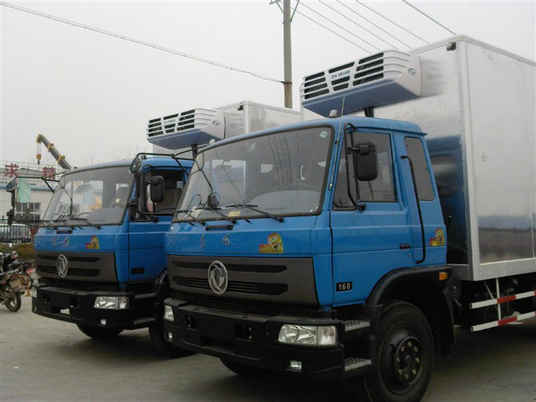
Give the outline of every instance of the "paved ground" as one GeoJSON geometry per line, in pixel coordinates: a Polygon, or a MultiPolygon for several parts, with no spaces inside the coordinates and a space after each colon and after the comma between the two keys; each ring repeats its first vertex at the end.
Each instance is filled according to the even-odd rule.
{"type": "MultiPolygon", "coordinates": [[[[329,387],[333,384],[277,379],[266,379],[262,381],[247,381],[235,375],[222,366],[217,359],[200,355],[173,360],[162,360],[153,356],[146,331],[127,332],[111,343],[105,344],[94,342],[83,335],[73,325],[36,316],[30,312],[30,299],[25,297],[23,310],[16,314],[8,312],[4,306],[0,306],[0,401],[44,400],[49,401],[103,400],[118,401],[132,400],[223,401],[286,401],[309,402],[335,400],[343,400],[344,395],[329,387]]],[[[424,401],[428,402],[479,401],[483,402],[502,401],[522,402],[536,400],[536,322],[523,325],[506,327],[475,336],[461,335],[454,356],[438,362],[431,386],[424,401]]]]}

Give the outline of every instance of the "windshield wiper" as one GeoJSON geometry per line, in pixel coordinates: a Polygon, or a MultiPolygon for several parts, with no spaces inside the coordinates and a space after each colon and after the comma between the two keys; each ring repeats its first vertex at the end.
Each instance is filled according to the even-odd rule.
{"type": "Polygon", "coordinates": [[[101,225],[91,221],[87,218],[79,216],[69,216],[68,219],[73,220],[80,220],[85,222],[92,226],[96,227],[97,229],[101,229],[101,225]]]}
{"type": "Polygon", "coordinates": [[[254,204],[240,203],[236,203],[238,204],[230,204],[223,207],[226,208],[246,208],[261,214],[265,216],[266,217],[282,222],[284,221],[284,218],[270,213],[266,211],[256,208],[258,206],[254,204]]]}
{"type": "Polygon", "coordinates": [[[64,192],[67,196],[68,197],[70,202],[69,209],[69,215],[72,215],[73,211],[73,199],[71,195],[70,195],[65,187],[65,183],[62,184],[64,185],[59,185],[59,188],[64,191],[64,192]]]}
{"type": "Polygon", "coordinates": [[[203,226],[205,226],[205,222],[200,221],[193,215],[191,210],[189,209],[185,209],[181,210],[177,210],[176,213],[176,214],[181,213],[183,213],[190,217],[192,221],[191,221],[185,221],[188,223],[193,226],[194,224],[193,225],[192,220],[194,222],[198,223],[203,226]]]}
{"type": "Polygon", "coordinates": [[[236,219],[228,216],[221,212],[221,208],[211,208],[207,206],[200,206],[202,207],[198,207],[198,209],[212,211],[219,215],[220,216],[234,224],[236,223],[236,219]]]}
{"type": "Polygon", "coordinates": [[[59,222],[65,222],[68,215],[66,214],[59,214],[57,217],[51,220],[52,223],[59,222]]]}

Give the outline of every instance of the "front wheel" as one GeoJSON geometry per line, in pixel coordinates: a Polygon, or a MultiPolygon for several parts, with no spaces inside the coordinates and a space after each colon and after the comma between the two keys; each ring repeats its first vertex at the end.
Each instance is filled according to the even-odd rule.
{"type": "Polygon", "coordinates": [[[105,328],[80,324],[78,324],[78,329],[86,335],[91,338],[99,340],[105,340],[113,338],[117,336],[123,330],[119,329],[105,328]]]}
{"type": "Polygon", "coordinates": [[[176,358],[185,356],[193,354],[191,352],[187,351],[176,346],[166,341],[165,333],[161,324],[154,324],[149,327],[150,338],[153,349],[157,355],[164,357],[171,358],[176,358]]]}
{"type": "Polygon", "coordinates": [[[401,402],[417,402],[421,400],[430,381],[433,366],[434,354],[434,341],[430,326],[425,316],[415,305],[404,302],[394,302],[387,306],[382,314],[377,331],[377,344],[374,371],[363,379],[364,389],[370,401],[401,402]]]}
{"type": "Polygon", "coordinates": [[[5,301],[5,304],[9,311],[14,312],[16,312],[20,310],[21,306],[21,295],[17,292],[13,290],[9,290],[7,293],[7,297],[5,301]]]}

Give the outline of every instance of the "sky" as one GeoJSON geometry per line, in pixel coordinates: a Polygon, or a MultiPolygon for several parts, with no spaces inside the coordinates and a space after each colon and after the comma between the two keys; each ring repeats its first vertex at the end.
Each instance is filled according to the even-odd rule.
{"type": "MultiPolygon", "coordinates": [[[[48,137],[74,166],[132,157],[136,152],[152,150],[146,139],[145,130],[148,119],[199,107],[215,107],[247,100],[283,107],[283,85],[226,70],[16,11],[0,7],[0,160],[33,162],[36,154],[35,138],[39,132],[48,137]]],[[[283,32],[281,10],[267,0],[229,1],[177,1],[170,2],[94,1],[44,2],[17,2],[22,6],[173,48],[190,54],[279,79],[283,79],[283,32]]],[[[412,2],[457,33],[470,36],[533,60],[536,56],[536,0],[516,1],[430,1],[412,2]]],[[[296,13],[292,25],[294,107],[299,109],[299,86],[303,76],[377,52],[374,48],[366,52],[296,13]]],[[[297,9],[337,31],[341,35],[364,47],[368,46],[362,39],[384,50],[393,47],[361,30],[365,26],[392,42],[388,36],[372,27],[347,8],[354,9],[412,47],[420,47],[423,42],[391,25],[352,0],[322,1],[345,14],[345,19],[316,0],[303,0],[297,9]],[[338,23],[344,31],[314,13],[312,9],[338,23]]],[[[380,1],[366,0],[366,4],[431,42],[447,38],[450,34],[400,1],[380,1]]],[[[52,162],[52,158],[45,154],[43,162],[52,162]]]]}

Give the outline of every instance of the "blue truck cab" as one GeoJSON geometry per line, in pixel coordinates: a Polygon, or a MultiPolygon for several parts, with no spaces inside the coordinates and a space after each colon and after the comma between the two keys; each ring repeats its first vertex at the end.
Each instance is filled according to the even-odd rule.
{"type": "Polygon", "coordinates": [[[175,208],[192,164],[192,160],[181,160],[170,157],[138,157],[135,162],[125,161],[107,163],[74,169],[64,174],[58,182],[44,217],[44,221],[34,238],[39,285],[33,295],[32,310],[37,314],[54,319],[75,323],[81,331],[93,338],[105,338],[117,335],[122,330],[150,327],[154,345],[159,352],[172,352],[162,342],[158,305],[166,293],[164,242],[175,208]]]}
{"type": "MultiPolygon", "coordinates": [[[[164,302],[164,334],[168,342],[186,349],[219,357],[228,368],[240,374],[271,371],[296,373],[333,378],[355,378],[365,373],[382,372],[399,392],[419,393],[426,386],[432,361],[433,333],[439,332],[441,322],[433,319],[435,314],[449,315],[449,300],[442,296],[447,286],[450,271],[446,265],[446,233],[438,194],[423,133],[417,125],[399,121],[362,117],[341,117],[305,122],[262,131],[217,142],[200,151],[166,240],[170,296],[164,302]],[[386,359],[385,348],[393,348],[397,351],[386,359]]],[[[380,393],[377,376],[372,375],[368,385],[372,392],[380,393]]],[[[448,331],[442,331],[445,346],[451,341],[448,331]]]]}

